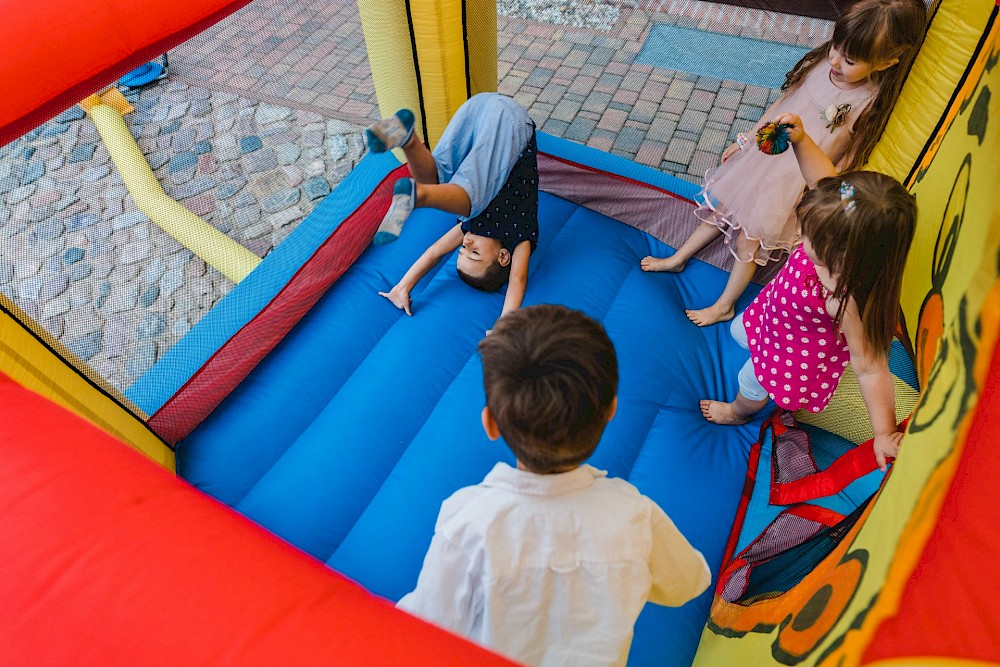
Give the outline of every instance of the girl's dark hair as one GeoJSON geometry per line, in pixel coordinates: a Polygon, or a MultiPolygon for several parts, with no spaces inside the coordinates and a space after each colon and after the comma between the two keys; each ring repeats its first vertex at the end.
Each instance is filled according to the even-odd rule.
{"type": "Polygon", "coordinates": [[[887,352],[896,329],[903,270],[915,229],[917,211],[915,199],[894,179],[878,172],[860,171],[822,179],[815,188],[806,192],[796,209],[803,236],[808,238],[818,259],[827,267],[837,284],[835,296],[841,300],[836,320],[841,321],[849,298],[854,298],[861,316],[866,347],[887,352]],[[842,189],[853,190],[853,194],[842,195],[842,189]]]}
{"type": "Polygon", "coordinates": [[[544,304],[520,309],[504,315],[479,345],[487,405],[504,439],[519,461],[534,473],[545,474],[566,470],[582,464],[595,450],[607,423],[618,386],[618,365],[614,347],[602,325],[583,313],[563,306],[544,304]]]}
{"type": "Polygon", "coordinates": [[[853,61],[866,63],[875,66],[898,58],[898,63],[886,69],[871,73],[870,78],[877,90],[872,101],[854,123],[852,137],[846,153],[850,161],[843,167],[845,171],[857,170],[865,164],[884,130],[910,68],[922,42],[926,27],[926,6],[923,0],[857,0],[836,22],[832,38],[827,42],[807,53],[787,74],[781,90],[786,91],[801,82],[802,78],[827,56],[831,46],[835,47],[846,57],[853,61]]]}

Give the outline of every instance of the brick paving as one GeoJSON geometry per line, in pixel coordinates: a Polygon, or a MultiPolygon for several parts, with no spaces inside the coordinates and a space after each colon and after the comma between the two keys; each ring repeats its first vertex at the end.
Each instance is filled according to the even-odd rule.
{"type": "MultiPolygon", "coordinates": [[[[618,19],[605,30],[498,16],[498,90],[519,100],[542,131],[625,157],[691,181],[698,181],[739,131],[747,131],[779,93],[771,89],[637,63],[636,58],[654,22],[802,46],[813,46],[826,40],[832,30],[832,22],[694,0],[644,0],[634,6],[616,5],[618,19]]],[[[365,126],[379,116],[357,8],[353,0],[318,1],[288,4],[273,0],[257,0],[240,12],[171,52],[172,76],[184,82],[365,126]]]]}

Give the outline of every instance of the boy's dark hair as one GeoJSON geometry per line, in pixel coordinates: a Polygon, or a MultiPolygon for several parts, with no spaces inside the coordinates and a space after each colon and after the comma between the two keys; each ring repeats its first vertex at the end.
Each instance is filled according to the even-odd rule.
{"type": "Polygon", "coordinates": [[[543,304],[520,309],[503,316],[479,346],[482,361],[486,402],[501,434],[519,461],[531,471],[541,474],[564,471],[580,465],[594,452],[606,426],[613,401],[617,394],[618,366],[614,346],[600,323],[581,312],[557,305],[543,304]]]}
{"type": "Polygon", "coordinates": [[[497,260],[487,268],[481,276],[473,276],[457,268],[457,272],[461,279],[467,284],[479,290],[487,292],[496,292],[508,281],[510,273],[510,263],[502,265],[497,260]]]}

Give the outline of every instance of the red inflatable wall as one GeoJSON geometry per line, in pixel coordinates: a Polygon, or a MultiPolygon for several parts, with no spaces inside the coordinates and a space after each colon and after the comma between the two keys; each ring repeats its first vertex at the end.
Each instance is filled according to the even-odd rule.
{"type": "Polygon", "coordinates": [[[247,4],[249,0],[112,0],[82,3],[77,0],[31,0],[24,2],[4,2],[0,23],[0,91],[0,146],[8,143],[93,93],[111,84],[126,72],[159,56],[247,4]]]}
{"type": "Polygon", "coordinates": [[[189,665],[201,664],[380,665],[509,665],[513,663],[404,613],[199,492],[154,463],[74,415],[0,376],[0,653],[5,663],[24,665],[189,665]]]}

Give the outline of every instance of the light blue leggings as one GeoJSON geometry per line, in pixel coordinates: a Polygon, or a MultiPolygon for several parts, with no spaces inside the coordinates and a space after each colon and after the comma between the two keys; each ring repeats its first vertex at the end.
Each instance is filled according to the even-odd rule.
{"type": "MultiPolygon", "coordinates": [[[[751,358],[747,360],[741,369],[738,376],[740,393],[746,398],[756,401],[767,399],[769,395],[757,379],[751,358]]],[[[738,344],[745,349],[749,349],[747,336],[743,321],[744,310],[734,318],[731,324],[731,334],[738,344]]]]}
{"type": "Polygon", "coordinates": [[[534,128],[527,111],[512,98],[495,93],[479,93],[463,103],[449,122],[432,154],[437,164],[439,183],[453,183],[460,186],[469,195],[471,206],[470,216],[461,220],[471,219],[482,213],[501,189],[508,178],[512,169],[531,139],[534,128]]]}

